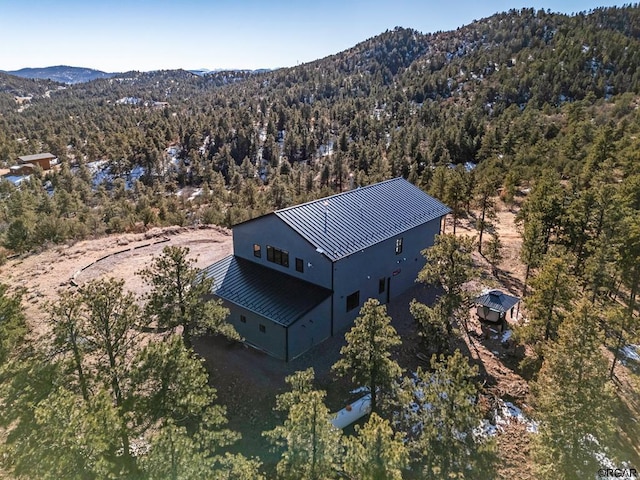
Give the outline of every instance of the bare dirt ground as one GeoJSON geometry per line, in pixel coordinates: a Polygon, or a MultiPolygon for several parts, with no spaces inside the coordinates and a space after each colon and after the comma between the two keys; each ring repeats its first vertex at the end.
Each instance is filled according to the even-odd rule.
{"type": "Polygon", "coordinates": [[[16,288],[23,288],[25,293],[23,298],[27,317],[34,334],[41,335],[47,332],[47,316],[42,307],[48,302],[55,301],[59,290],[72,287],[72,280],[78,284],[100,277],[111,277],[125,280],[125,287],[137,294],[142,293],[144,285],[136,272],[143,268],[168,245],[185,246],[190,249],[190,257],[196,259],[196,266],[202,268],[232,253],[232,237],[230,231],[219,227],[198,228],[168,227],[152,229],[142,234],[126,234],[103,237],[98,239],[86,240],[69,245],[55,246],[40,253],[11,259],[1,269],[2,281],[16,288]]]}

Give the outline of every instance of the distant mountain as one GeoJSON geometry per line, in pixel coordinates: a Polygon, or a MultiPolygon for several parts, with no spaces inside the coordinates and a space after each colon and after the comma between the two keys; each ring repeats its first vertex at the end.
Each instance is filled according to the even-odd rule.
{"type": "Polygon", "coordinates": [[[25,78],[38,79],[48,79],[62,83],[71,84],[82,83],[101,78],[109,78],[115,76],[115,73],[107,73],[102,71],[86,68],[67,66],[50,66],[52,67],[34,68],[25,68],[18,70],[4,72],[9,74],[25,78]]]}
{"type": "Polygon", "coordinates": [[[47,92],[64,89],[65,88],[63,84],[46,79],[36,79],[20,77],[6,73],[0,72],[0,94],[5,93],[17,97],[41,97],[47,95],[47,92]]]}

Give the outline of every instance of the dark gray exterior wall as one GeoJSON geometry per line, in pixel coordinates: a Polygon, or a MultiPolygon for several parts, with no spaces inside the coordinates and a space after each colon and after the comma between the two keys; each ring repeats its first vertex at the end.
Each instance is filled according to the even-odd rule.
{"type": "Polygon", "coordinates": [[[234,255],[263,265],[326,288],[331,289],[331,260],[316,251],[314,247],[290,227],[275,215],[271,214],[237,225],[233,229],[233,239],[234,255]],[[267,245],[287,251],[289,255],[289,268],[267,261],[267,245]],[[261,258],[254,257],[253,245],[258,243],[261,247],[261,258]],[[296,271],[296,258],[302,259],[304,269],[302,273],[296,271]]]}
{"type": "Polygon", "coordinates": [[[331,335],[330,327],[331,303],[330,297],[287,328],[264,317],[230,302],[223,300],[223,305],[228,308],[230,312],[227,321],[232,324],[245,341],[279,359],[289,361],[302,354],[315,345],[319,344],[331,335]],[[260,325],[264,325],[264,333],[260,329],[260,325]],[[245,317],[245,322],[241,322],[241,316],[245,317]]]}
{"type": "Polygon", "coordinates": [[[331,306],[331,296],[310,312],[288,327],[288,361],[292,360],[331,336],[330,326],[331,306]]]}
{"type": "Polygon", "coordinates": [[[420,251],[433,245],[434,238],[440,231],[440,219],[436,219],[387,240],[337,261],[334,266],[334,296],[333,335],[351,327],[361,308],[368,298],[376,298],[383,304],[402,293],[414,285],[419,272],[426,263],[420,251]],[[347,297],[359,290],[359,305],[350,311],[346,311],[347,297]],[[402,238],[402,251],[399,255],[395,253],[396,238],[402,238]],[[384,292],[379,293],[380,279],[384,279],[384,292]]]}
{"type": "Polygon", "coordinates": [[[279,359],[286,360],[286,329],[282,325],[275,323],[269,319],[241,307],[233,303],[223,299],[222,302],[224,306],[228,308],[230,313],[226,320],[232,324],[240,335],[244,338],[246,342],[262,350],[279,359]],[[264,325],[266,331],[260,332],[260,325],[264,325]],[[241,316],[246,317],[246,323],[241,322],[241,316]]]}

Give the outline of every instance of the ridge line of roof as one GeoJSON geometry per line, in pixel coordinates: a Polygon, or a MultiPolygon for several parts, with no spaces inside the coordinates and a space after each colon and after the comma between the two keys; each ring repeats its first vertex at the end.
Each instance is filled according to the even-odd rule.
{"type": "Polygon", "coordinates": [[[308,205],[322,201],[327,201],[332,198],[340,196],[345,196],[351,193],[360,191],[374,187],[378,187],[382,184],[400,180],[403,180],[417,188],[420,188],[407,180],[400,176],[401,177],[396,177],[379,182],[359,187],[349,190],[343,192],[335,193],[329,196],[323,197],[305,202],[300,204],[290,206],[282,209],[274,210],[272,213],[276,214],[308,205]]]}

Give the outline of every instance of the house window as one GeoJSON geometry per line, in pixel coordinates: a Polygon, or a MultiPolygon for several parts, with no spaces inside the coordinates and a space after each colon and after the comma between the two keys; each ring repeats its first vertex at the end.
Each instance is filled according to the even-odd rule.
{"type": "Polygon", "coordinates": [[[304,262],[302,259],[298,258],[296,258],[296,263],[295,268],[297,272],[303,273],[304,271],[304,262]]]}
{"type": "Polygon", "coordinates": [[[285,267],[289,267],[289,256],[288,252],[271,246],[267,246],[267,260],[271,262],[285,267]]]}
{"type": "Polygon", "coordinates": [[[386,280],[384,277],[379,279],[379,294],[381,294],[385,292],[386,286],[386,280]]]}
{"type": "Polygon", "coordinates": [[[402,238],[397,238],[395,244],[395,254],[397,255],[402,253],[403,247],[403,238],[401,237],[402,238]]]}
{"type": "Polygon", "coordinates": [[[266,332],[266,328],[265,325],[261,324],[260,323],[259,328],[260,332],[264,333],[266,332]]]}
{"type": "Polygon", "coordinates": [[[253,247],[253,252],[254,256],[260,258],[261,256],[261,246],[258,244],[254,244],[253,247]]]}
{"type": "Polygon", "coordinates": [[[359,298],[359,291],[356,291],[348,296],[346,300],[346,311],[348,312],[358,307],[360,303],[359,298]]]}
{"type": "Polygon", "coordinates": [[[240,322],[242,323],[246,323],[246,316],[244,315],[240,315],[240,322]]]}

